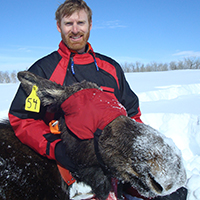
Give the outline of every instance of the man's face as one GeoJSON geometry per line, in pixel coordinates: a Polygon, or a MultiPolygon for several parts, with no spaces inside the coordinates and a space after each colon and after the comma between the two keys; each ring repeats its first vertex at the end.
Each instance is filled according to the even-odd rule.
{"type": "Polygon", "coordinates": [[[77,12],[75,12],[70,16],[66,17],[66,16],[62,18],[60,23],[57,22],[57,28],[58,30],[61,34],[62,39],[69,49],[77,51],[78,53],[82,53],[85,51],[85,47],[89,38],[90,34],[90,31],[92,27],[92,23],[93,22],[89,23],[87,13],[84,11],[86,10],[81,10],[77,12]]]}

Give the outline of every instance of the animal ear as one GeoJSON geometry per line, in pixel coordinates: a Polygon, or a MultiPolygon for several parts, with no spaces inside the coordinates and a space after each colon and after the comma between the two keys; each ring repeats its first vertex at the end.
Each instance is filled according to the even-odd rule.
{"type": "Polygon", "coordinates": [[[47,79],[43,78],[28,71],[22,71],[17,73],[18,78],[21,83],[21,85],[27,94],[28,95],[30,94],[34,85],[38,86],[37,87],[37,91],[36,91],[38,96],[41,101],[42,105],[45,106],[51,105],[51,108],[58,107],[63,101],[63,96],[65,89],[63,86],[59,85],[58,84],[47,79]]]}
{"type": "Polygon", "coordinates": [[[33,85],[37,85],[38,80],[36,75],[33,74],[33,73],[26,71],[22,71],[18,72],[17,76],[19,80],[20,81],[23,88],[27,94],[30,94],[32,89],[33,85]]]}

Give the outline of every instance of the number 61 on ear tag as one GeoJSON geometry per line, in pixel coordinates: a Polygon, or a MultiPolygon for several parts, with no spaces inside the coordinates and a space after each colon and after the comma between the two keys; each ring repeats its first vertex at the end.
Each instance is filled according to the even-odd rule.
{"type": "Polygon", "coordinates": [[[39,113],[40,109],[40,101],[39,96],[38,98],[36,91],[37,93],[38,88],[35,84],[32,88],[32,90],[30,94],[26,99],[25,104],[25,110],[28,111],[35,112],[39,113]]]}

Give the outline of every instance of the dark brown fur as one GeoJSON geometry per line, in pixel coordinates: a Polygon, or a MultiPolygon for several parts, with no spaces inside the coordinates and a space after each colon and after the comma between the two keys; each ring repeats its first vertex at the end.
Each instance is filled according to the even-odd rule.
{"type": "Polygon", "coordinates": [[[22,200],[29,199],[33,200],[52,199],[68,199],[66,193],[62,190],[61,183],[61,178],[59,173],[55,162],[46,158],[41,156],[25,145],[21,143],[15,135],[8,121],[0,122],[0,199],[3,200],[22,200]]]}

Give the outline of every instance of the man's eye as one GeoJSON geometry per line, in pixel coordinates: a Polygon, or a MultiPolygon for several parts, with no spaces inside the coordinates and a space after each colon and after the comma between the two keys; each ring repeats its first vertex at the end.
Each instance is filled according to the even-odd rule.
{"type": "Polygon", "coordinates": [[[78,25],[84,25],[84,22],[78,22],[78,25]]]}
{"type": "Polygon", "coordinates": [[[67,26],[71,26],[73,24],[70,22],[66,22],[65,25],[67,26]]]}

